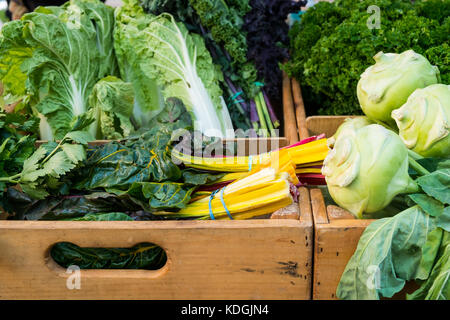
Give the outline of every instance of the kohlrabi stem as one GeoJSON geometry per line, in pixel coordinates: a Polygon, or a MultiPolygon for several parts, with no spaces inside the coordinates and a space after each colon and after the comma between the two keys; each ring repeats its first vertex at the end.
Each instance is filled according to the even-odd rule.
{"type": "Polygon", "coordinates": [[[409,166],[415,170],[418,174],[423,175],[429,174],[430,172],[422,166],[416,161],[411,157],[408,157],[409,165],[409,166]]]}
{"type": "Polygon", "coordinates": [[[408,153],[409,157],[413,158],[415,160],[423,159],[423,157],[415,152],[409,149],[408,148],[408,153]]]}

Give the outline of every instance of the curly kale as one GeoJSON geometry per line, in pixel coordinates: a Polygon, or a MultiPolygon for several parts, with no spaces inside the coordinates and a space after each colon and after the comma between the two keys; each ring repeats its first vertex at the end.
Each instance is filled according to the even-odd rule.
{"type": "Polygon", "coordinates": [[[442,82],[449,83],[449,65],[450,19],[447,13],[449,9],[449,2],[444,0],[417,1],[412,3],[408,0],[339,0],[334,3],[319,3],[309,9],[302,17],[300,23],[296,23],[290,32],[290,43],[291,59],[285,68],[288,74],[299,79],[302,84],[307,114],[356,114],[361,113],[356,94],[356,86],[362,72],[374,63],[373,56],[380,51],[399,53],[411,49],[427,57],[431,63],[440,69],[442,82]],[[366,24],[372,13],[368,13],[367,8],[374,4],[380,8],[381,28],[369,29],[366,24]]]}

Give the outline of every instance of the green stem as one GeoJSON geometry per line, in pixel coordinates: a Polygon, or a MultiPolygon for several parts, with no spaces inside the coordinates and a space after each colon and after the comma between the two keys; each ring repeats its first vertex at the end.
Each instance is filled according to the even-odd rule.
{"type": "Polygon", "coordinates": [[[21,173],[8,177],[0,177],[0,182],[18,183],[19,183],[19,180],[14,180],[15,178],[19,178],[21,175],[21,173]]]}
{"type": "Polygon", "coordinates": [[[430,174],[430,172],[422,166],[411,157],[408,157],[409,165],[412,168],[419,174],[421,175],[425,175],[430,174]]]}
{"type": "Polygon", "coordinates": [[[49,159],[53,156],[63,143],[65,141],[66,137],[64,137],[59,143],[55,149],[54,147],[54,150],[40,163],[44,164],[49,159]]]}
{"type": "Polygon", "coordinates": [[[255,97],[255,102],[257,111],[261,126],[262,134],[265,137],[267,137],[267,133],[268,129],[266,124],[261,104],[259,100],[258,96],[255,97]]]}
{"type": "Polygon", "coordinates": [[[265,101],[261,90],[258,95],[259,100],[262,107],[262,108],[266,122],[267,123],[272,137],[275,136],[274,126],[273,126],[265,101]]]}
{"type": "Polygon", "coordinates": [[[408,154],[412,159],[416,160],[423,159],[423,157],[415,152],[409,149],[408,150],[408,154]]]}

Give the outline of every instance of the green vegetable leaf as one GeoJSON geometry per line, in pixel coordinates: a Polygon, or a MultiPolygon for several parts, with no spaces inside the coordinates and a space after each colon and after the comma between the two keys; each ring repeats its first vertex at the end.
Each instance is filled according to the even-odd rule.
{"type": "Polygon", "coordinates": [[[429,276],[435,262],[440,246],[443,235],[443,230],[440,228],[436,228],[428,234],[427,240],[422,249],[422,258],[418,267],[417,273],[415,279],[426,280],[429,276]]]}
{"type": "Polygon", "coordinates": [[[450,194],[449,190],[450,182],[450,169],[440,169],[424,176],[420,177],[416,180],[419,185],[429,196],[433,197],[441,202],[445,204],[450,204],[450,194]]]}
{"type": "Polygon", "coordinates": [[[436,225],[441,228],[445,230],[446,232],[450,232],[450,208],[448,205],[444,210],[443,214],[439,216],[436,220],[436,225]]]}
{"type": "Polygon", "coordinates": [[[117,140],[129,136],[134,129],[130,119],[133,113],[134,93],[133,87],[131,83],[125,82],[116,77],[108,76],[96,83],[89,97],[89,104],[92,109],[95,116],[95,125],[91,127],[91,133],[98,139],[104,139],[117,140]]]}
{"type": "Polygon", "coordinates": [[[450,234],[446,231],[440,250],[439,259],[434,266],[429,277],[422,285],[419,289],[412,294],[407,296],[408,300],[450,300],[450,234]]]}
{"type": "Polygon", "coordinates": [[[340,299],[379,299],[380,296],[391,297],[403,288],[406,280],[414,279],[417,273],[417,269],[422,257],[422,249],[427,241],[428,235],[435,227],[435,222],[416,205],[390,218],[379,219],[368,226],[361,237],[356,250],[348,263],[338,286],[337,295],[340,299]]]}
{"type": "Polygon", "coordinates": [[[124,213],[120,212],[114,212],[112,213],[108,213],[90,214],[86,214],[85,216],[77,218],[69,219],[67,220],[76,221],[134,221],[131,217],[124,213]]]}
{"type": "Polygon", "coordinates": [[[66,143],[61,146],[61,147],[65,154],[72,163],[77,164],[82,161],[86,159],[86,152],[85,148],[81,145],[74,144],[70,144],[66,143]]]}
{"type": "MultiPolygon", "coordinates": [[[[184,24],[176,21],[172,15],[165,13],[158,16],[146,15],[135,0],[128,0],[126,5],[118,9],[116,16],[117,20],[116,52],[124,52],[125,48],[130,48],[137,55],[132,57],[133,63],[140,68],[138,72],[143,73],[145,78],[156,80],[165,98],[175,97],[180,99],[191,114],[196,129],[208,135],[223,137],[233,137],[234,133],[233,128],[228,110],[223,100],[220,85],[223,76],[214,66],[211,55],[205,46],[204,40],[199,34],[189,33],[184,24]]],[[[154,117],[160,112],[160,105],[153,104],[157,109],[152,111],[154,117]]],[[[131,82],[126,76],[122,75],[125,80],[131,82]]],[[[126,66],[120,68],[125,72],[126,66]]],[[[135,91],[139,93],[134,83],[135,91]]]]}
{"type": "Polygon", "coordinates": [[[88,110],[88,97],[95,83],[106,75],[115,75],[118,70],[113,48],[114,9],[96,0],[72,0],[59,7],[41,7],[33,12],[25,15],[18,23],[7,23],[1,40],[6,46],[0,46],[0,56],[5,57],[2,61],[5,73],[0,74],[0,80],[6,81],[8,90],[13,94],[19,95],[23,92],[15,92],[10,87],[26,88],[26,94],[30,95],[30,99],[33,110],[41,116],[41,139],[49,140],[62,138],[66,133],[70,131],[73,118],[84,113],[88,110]],[[17,76],[17,81],[12,81],[13,71],[17,76]]]}
{"type": "Polygon", "coordinates": [[[444,205],[439,201],[430,196],[423,194],[418,193],[416,194],[412,194],[407,196],[411,199],[417,204],[428,214],[432,216],[436,217],[442,214],[444,209],[444,205]]]}
{"type": "Polygon", "coordinates": [[[81,269],[142,269],[155,270],[161,268],[166,263],[167,258],[164,250],[160,247],[150,243],[142,243],[130,248],[82,248],[69,242],[62,242],[53,246],[50,253],[53,259],[62,267],[67,268],[71,265],[76,265],[81,269]]]}
{"type": "Polygon", "coordinates": [[[87,145],[87,144],[95,139],[91,134],[90,132],[84,131],[73,131],[66,134],[65,138],[73,141],[80,144],[87,145]]]}

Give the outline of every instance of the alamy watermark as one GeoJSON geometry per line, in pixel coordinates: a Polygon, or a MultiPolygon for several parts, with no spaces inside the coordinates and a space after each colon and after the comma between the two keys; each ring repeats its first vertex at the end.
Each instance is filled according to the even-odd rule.
{"type": "Polygon", "coordinates": [[[367,20],[367,26],[370,30],[375,29],[381,29],[381,12],[380,7],[379,7],[375,5],[372,5],[367,8],[367,13],[372,14],[367,20]]]}
{"type": "Polygon", "coordinates": [[[80,290],[81,288],[81,274],[80,267],[76,265],[70,265],[66,270],[66,274],[70,274],[66,281],[66,285],[67,289],[72,290],[77,289],[75,290],[80,290]]]}

